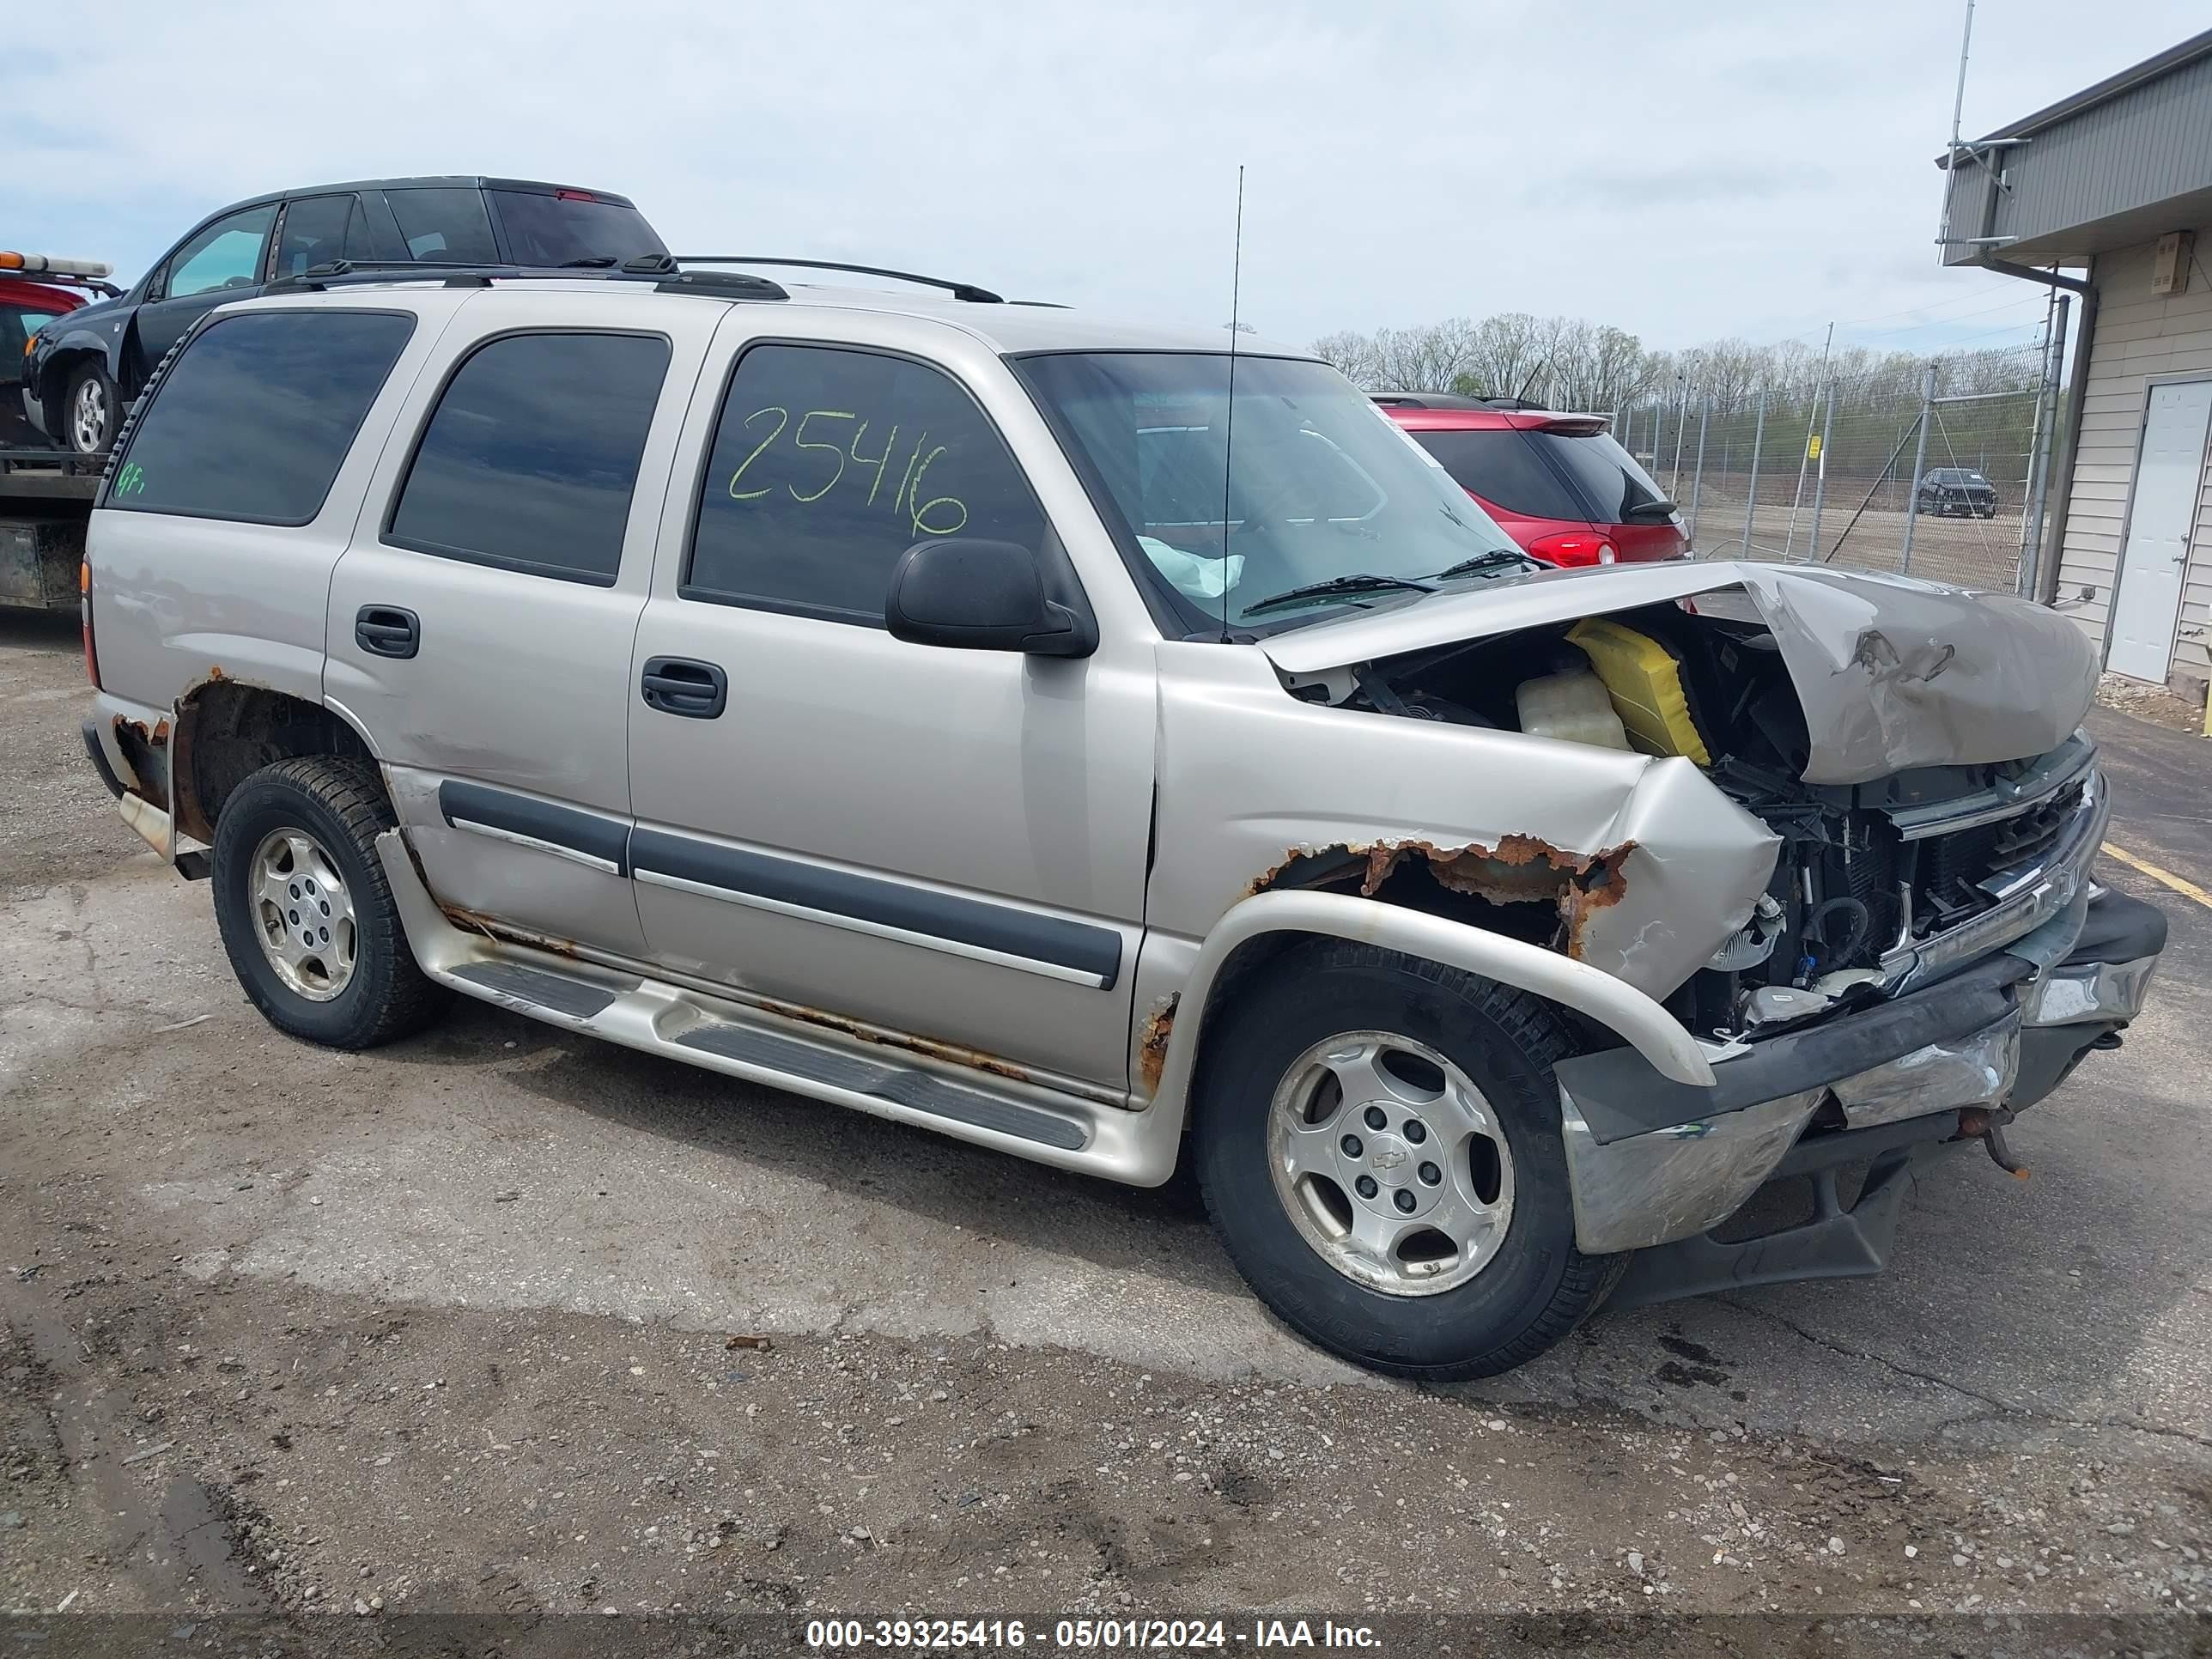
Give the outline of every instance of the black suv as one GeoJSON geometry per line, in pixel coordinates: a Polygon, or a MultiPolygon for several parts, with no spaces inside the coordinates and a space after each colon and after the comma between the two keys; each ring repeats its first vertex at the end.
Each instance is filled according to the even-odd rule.
{"type": "Polygon", "coordinates": [[[79,453],[97,453],[109,447],[124,408],[137,396],[155,365],[195,321],[217,305],[253,296],[271,283],[335,261],[600,267],[666,249],[641,214],[623,196],[540,182],[472,176],[407,178],[320,185],[268,193],[222,209],[192,228],[125,295],[70,313],[38,331],[24,367],[24,402],[32,420],[54,441],[79,453]]]}
{"type": "Polygon", "coordinates": [[[1994,517],[1998,506],[1996,490],[1981,472],[1968,468],[1932,468],[1921,477],[1917,492],[1918,511],[1939,516],[1978,516],[1986,519],[1994,517]]]}

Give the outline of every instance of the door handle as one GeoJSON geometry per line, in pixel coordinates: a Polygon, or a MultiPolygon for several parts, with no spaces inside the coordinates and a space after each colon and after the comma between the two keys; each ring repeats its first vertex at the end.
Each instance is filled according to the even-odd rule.
{"type": "Polygon", "coordinates": [[[695,659],[657,656],[646,661],[641,678],[641,694],[647,705],[661,712],[688,718],[714,719],[723,713],[727,702],[727,678],[720,666],[695,659]]]}
{"type": "Polygon", "coordinates": [[[356,643],[363,650],[372,654],[398,659],[412,659],[418,653],[420,641],[420,618],[410,610],[394,606],[363,605],[356,613],[355,634],[356,643]]]}

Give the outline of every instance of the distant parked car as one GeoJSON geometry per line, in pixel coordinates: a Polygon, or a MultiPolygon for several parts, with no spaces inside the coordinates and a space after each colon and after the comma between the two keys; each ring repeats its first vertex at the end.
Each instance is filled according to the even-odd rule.
{"type": "Polygon", "coordinates": [[[1508,398],[1486,399],[1436,392],[1376,393],[1374,400],[1439,462],[1525,550],[1551,564],[1571,567],[1662,560],[1686,556],[1690,542],[1674,505],[1631,453],[1610,435],[1607,416],[1550,411],[1508,398]]]}
{"type": "Polygon", "coordinates": [[[1917,489],[1918,511],[1940,516],[1978,516],[1986,519],[1994,517],[1998,505],[1996,489],[1980,471],[1965,468],[1933,468],[1922,477],[1917,489]]]}
{"type": "Polygon", "coordinates": [[[539,268],[609,266],[634,257],[667,250],[629,199],[609,193],[530,181],[477,177],[424,177],[328,185],[273,192],[231,205],[206,218],[161,258],[129,292],[40,331],[23,365],[25,400],[32,416],[52,440],[79,453],[100,453],[112,442],[122,413],[162,358],[193,323],[216,306],[254,296],[269,284],[334,262],[507,264],[539,268]]]}
{"type": "Polygon", "coordinates": [[[55,318],[85,307],[87,289],[111,297],[121,292],[106,280],[112,268],[102,262],[0,251],[0,449],[44,445],[43,434],[27,419],[21,401],[12,392],[21,385],[29,337],[55,318]]]}

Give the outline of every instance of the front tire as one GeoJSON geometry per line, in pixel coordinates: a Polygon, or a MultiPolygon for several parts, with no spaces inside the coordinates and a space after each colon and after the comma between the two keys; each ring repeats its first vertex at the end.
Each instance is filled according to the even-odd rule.
{"type": "Polygon", "coordinates": [[[1196,1102],[1193,1158],[1210,1216],[1236,1266],[1261,1299],[1294,1331],[1327,1350],[1372,1370],[1436,1382],[1491,1375],[1520,1365],[1556,1343],[1603,1299],[1628,1260],[1578,1251],[1552,1064],[1574,1051],[1571,1031],[1548,1004],[1469,974],[1363,944],[1333,939],[1294,947],[1251,982],[1207,1045],[1196,1102]]]}
{"type": "Polygon", "coordinates": [[[357,759],[312,756],[278,763],[252,775],[222,805],[211,860],[215,910],[227,953],[240,985],[270,1023],[293,1036],[342,1050],[366,1048],[410,1034],[438,1018],[447,1003],[447,993],[422,974],[411,952],[374,842],[396,822],[373,763],[357,759]]]}
{"type": "Polygon", "coordinates": [[[107,450],[113,442],[119,418],[118,389],[104,368],[95,362],[78,369],[70,378],[63,398],[64,437],[71,452],[82,455],[99,454],[107,450]]]}

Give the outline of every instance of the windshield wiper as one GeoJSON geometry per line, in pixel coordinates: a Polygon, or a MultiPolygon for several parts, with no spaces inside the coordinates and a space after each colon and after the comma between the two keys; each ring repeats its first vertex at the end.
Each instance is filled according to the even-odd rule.
{"type": "Polygon", "coordinates": [[[589,256],[562,261],[558,268],[604,268],[612,266],[617,263],[614,256],[589,256]]]}
{"type": "Polygon", "coordinates": [[[1542,562],[1519,549],[1493,549],[1458,562],[1435,574],[1431,580],[1439,581],[1448,580],[1512,564],[1522,565],[1539,569],[1547,568],[1542,562]]]}
{"type": "Polygon", "coordinates": [[[1431,580],[1419,578],[1392,576],[1371,573],[1352,573],[1285,590],[1243,607],[1243,614],[1248,617],[1272,608],[1310,599],[1391,590],[1412,590],[1426,593],[1437,591],[1431,580]]]}

